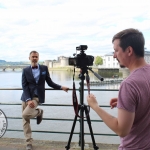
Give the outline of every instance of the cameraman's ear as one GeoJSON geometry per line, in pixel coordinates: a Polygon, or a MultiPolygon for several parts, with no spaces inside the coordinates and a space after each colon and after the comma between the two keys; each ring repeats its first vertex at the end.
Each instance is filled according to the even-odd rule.
{"type": "Polygon", "coordinates": [[[128,56],[131,56],[133,53],[133,49],[130,45],[127,49],[128,53],[128,56]]]}

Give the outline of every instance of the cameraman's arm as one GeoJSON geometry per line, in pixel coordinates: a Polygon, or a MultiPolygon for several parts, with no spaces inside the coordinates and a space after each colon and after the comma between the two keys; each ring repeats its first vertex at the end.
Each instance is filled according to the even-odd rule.
{"type": "Polygon", "coordinates": [[[89,105],[100,117],[108,127],[112,130],[118,135],[122,137],[123,137],[129,134],[130,131],[133,124],[134,119],[135,115],[135,113],[127,111],[122,109],[118,109],[118,116],[117,118],[112,116],[100,107],[99,106],[94,95],[92,94],[88,96],[87,99],[89,105]]]}

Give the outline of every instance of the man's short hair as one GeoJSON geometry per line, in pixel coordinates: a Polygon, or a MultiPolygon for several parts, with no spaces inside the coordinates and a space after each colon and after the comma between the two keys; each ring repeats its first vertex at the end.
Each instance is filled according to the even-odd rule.
{"type": "Polygon", "coordinates": [[[36,53],[40,54],[36,51],[34,50],[30,52],[29,57],[32,53],[36,53]]]}

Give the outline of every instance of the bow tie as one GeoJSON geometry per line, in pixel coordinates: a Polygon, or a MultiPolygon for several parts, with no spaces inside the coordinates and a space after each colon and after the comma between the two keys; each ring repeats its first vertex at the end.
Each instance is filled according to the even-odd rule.
{"type": "Polygon", "coordinates": [[[32,69],[38,69],[38,66],[32,66],[32,69]]]}

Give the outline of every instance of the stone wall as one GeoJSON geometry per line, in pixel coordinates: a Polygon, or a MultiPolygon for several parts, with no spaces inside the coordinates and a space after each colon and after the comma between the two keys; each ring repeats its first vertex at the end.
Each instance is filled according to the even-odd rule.
{"type": "Polygon", "coordinates": [[[68,57],[61,56],[57,58],[59,59],[57,61],[47,60],[44,61],[44,65],[45,65],[49,68],[59,67],[63,67],[68,66],[68,57]]]}

